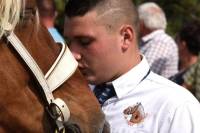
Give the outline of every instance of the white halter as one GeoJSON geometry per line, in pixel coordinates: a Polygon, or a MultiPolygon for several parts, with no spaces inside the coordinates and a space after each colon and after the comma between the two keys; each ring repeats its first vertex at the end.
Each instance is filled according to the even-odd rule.
{"type": "Polygon", "coordinates": [[[60,131],[65,128],[64,127],[64,123],[67,122],[70,116],[70,112],[67,106],[64,101],[59,98],[54,99],[52,92],[62,84],[74,73],[77,68],[78,64],[71,53],[68,48],[65,44],[62,44],[62,49],[59,55],[54,63],[50,69],[44,77],[44,75],[36,62],[23,45],[22,43],[16,35],[10,30],[12,29],[11,25],[7,25],[5,28],[6,32],[7,30],[7,34],[6,36],[8,40],[19,54],[25,62],[29,67],[32,72],[35,76],[42,88],[49,106],[49,111],[53,113],[52,115],[54,115],[58,116],[55,120],[59,131],[60,131]]]}

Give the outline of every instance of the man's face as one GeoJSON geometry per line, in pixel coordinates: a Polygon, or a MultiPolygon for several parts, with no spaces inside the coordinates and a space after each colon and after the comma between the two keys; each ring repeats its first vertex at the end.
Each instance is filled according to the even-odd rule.
{"type": "Polygon", "coordinates": [[[78,62],[79,64],[79,68],[82,73],[91,84],[98,84],[112,80],[117,76],[119,71],[118,69],[118,65],[120,62],[120,56],[122,53],[120,45],[121,41],[121,37],[119,33],[117,31],[115,32],[109,32],[106,28],[104,24],[100,23],[100,19],[97,17],[95,12],[93,11],[94,12],[90,12],[85,15],[81,17],[66,18],[65,22],[65,26],[64,35],[68,40],[69,41],[68,45],[74,56],[78,62]]]}

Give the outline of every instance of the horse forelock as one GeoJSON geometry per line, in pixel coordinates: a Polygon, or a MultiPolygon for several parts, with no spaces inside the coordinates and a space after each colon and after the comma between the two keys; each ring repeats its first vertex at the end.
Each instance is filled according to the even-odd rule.
{"type": "Polygon", "coordinates": [[[38,9],[34,7],[36,3],[33,3],[36,1],[22,0],[0,0],[0,38],[7,32],[5,27],[10,27],[12,28],[8,30],[11,32],[15,29],[16,25],[20,22],[20,16],[22,16],[22,20],[25,15],[26,6],[27,8],[28,9],[35,8],[35,13],[34,15],[36,19],[36,27],[34,28],[38,29],[40,21],[39,23],[39,20],[38,9]]]}
{"type": "Polygon", "coordinates": [[[11,29],[10,29],[12,32],[19,21],[20,19],[20,13],[22,8],[21,8],[24,4],[25,6],[25,1],[23,0],[0,0],[0,39],[6,31],[5,27],[9,26],[7,25],[11,26],[11,29]]]}

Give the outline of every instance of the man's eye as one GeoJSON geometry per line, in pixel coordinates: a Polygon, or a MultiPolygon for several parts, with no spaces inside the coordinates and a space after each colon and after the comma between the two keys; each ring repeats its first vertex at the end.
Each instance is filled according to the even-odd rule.
{"type": "Polygon", "coordinates": [[[78,40],[81,45],[86,46],[90,44],[91,44],[92,40],[91,38],[81,38],[78,40]]]}

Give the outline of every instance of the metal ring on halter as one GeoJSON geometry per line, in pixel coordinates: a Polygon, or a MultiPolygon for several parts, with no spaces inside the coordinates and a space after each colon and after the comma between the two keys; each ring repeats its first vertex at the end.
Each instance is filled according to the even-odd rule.
{"type": "Polygon", "coordinates": [[[53,111],[52,113],[53,113],[57,116],[57,120],[61,121],[62,122],[67,122],[70,116],[70,112],[68,107],[67,106],[64,101],[59,98],[56,98],[50,105],[50,106],[53,111]]]}

